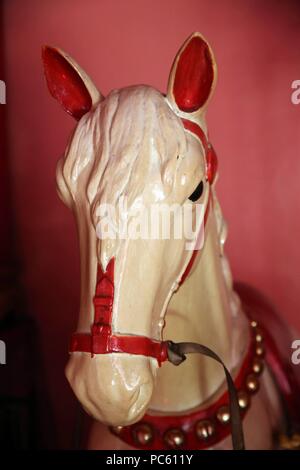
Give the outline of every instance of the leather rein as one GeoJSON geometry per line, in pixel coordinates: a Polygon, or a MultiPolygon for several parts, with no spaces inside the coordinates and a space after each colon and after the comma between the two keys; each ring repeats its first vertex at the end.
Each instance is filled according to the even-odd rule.
{"type": "MultiPolygon", "coordinates": [[[[91,353],[92,358],[95,354],[124,353],[155,358],[160,366],[163,362],[168,361],[177,366],[181,364],[186,358],[186,354],[198,353],[211,358],[221,364],[224,370],[227,383],[231,424],[232,445],[235,450],[241,450],[245,449],[241,414],[240,413],[238,396],[236,388],[230,373],[221,359],[214,351],[201,344],[190,342],[175,343],[171,341],[161,341],[146,337],[135,335],[112,334],[112,314],[114,294],[114,257],[109,262],[105,272],[98,265],[96,292],[93,300],[95,313],[94,320],[90,333],[73,333],[71,337],[69,352],[84,352],[91,353]]],[[[210,185],[214,182],[217,168],[217,157],[200,126],[192,121],[182,119],[184,128],[198,137],[204,149],[206,158],[206,178],[210,185]]],[[[189,274],[197,254],[199,250],[195,249],[179,284],[181,285],[189,274]]],[[[210,194],[204,217],[204,224],[206,224],[211,204],[210,194]]]]}

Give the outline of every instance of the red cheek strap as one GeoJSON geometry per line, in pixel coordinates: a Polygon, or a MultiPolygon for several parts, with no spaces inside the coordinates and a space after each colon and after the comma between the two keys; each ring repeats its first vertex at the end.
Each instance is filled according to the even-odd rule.
{"type": "MultiPolygon", "coordinates": [[[[212,146],[208,141],[204,132],[198,124],[192,121],[186,119],[182,119],[183,124],[185,129],[186,129],[198,137],[200,140],[204,149],[206,162],[206,179],[211,187],[215,179],[217,171],[218,166],[217,157],[215,152],[212,146]]],[[[194,250],[186,269],[181,278],[179,285],[182,285],[185,280],[188,276],[193,266],[199,250],[194,250]]],[[[210,209],[212,203],[211,199],[211,195],[210,193],[207,205],[204,216],[204,227],[206,225],[210,209]]]]}

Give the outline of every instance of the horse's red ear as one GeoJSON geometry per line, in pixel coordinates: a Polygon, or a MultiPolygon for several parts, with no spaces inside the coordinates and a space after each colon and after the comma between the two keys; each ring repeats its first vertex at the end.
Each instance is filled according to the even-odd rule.
{"type": "Polygon", "coordinates": [[[62,106],[68,113],[78,120],[91,109],[93,105],[100,101],[101,95],[91,80],[73,59],[61,50],[47,46],[42,47],[42,56],[45,75],[48,87],[51,94],[62,106]]]}
{"type": "Polygon", "coordinates": [[[190,113],[202,111],[206,107],[208,100],[212,93],[215,85],[217,72],[216,65],[213,53],[210,47],[204,38],[198,33],[193,33],[185,42],[177,54],[172,67],[169,79],[167,96],[172,105],[174,103],[179,110],[186,113],[190,113]]]}

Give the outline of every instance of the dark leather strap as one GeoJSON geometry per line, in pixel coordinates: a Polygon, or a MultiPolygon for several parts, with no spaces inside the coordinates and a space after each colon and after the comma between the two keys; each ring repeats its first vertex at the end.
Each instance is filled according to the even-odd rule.
{"type": "Polygon", "coordinates": [[[190,342],[175,343],[171,341],[168,341],[168,346],[167,350],[168,356],[168,360],[175,365],[181,364],[186,358],[185,354],[194,353],[200,353],[213,359],[222,365],[226,376],[229,398],[229,404],[231,424],[232,445],[234,450],[245,450],[244,437],[243,429],[238,400],[237,392],[234,383],[230,374],[224,363],[216,353],[209,348],[201,344],[190,342]]]}

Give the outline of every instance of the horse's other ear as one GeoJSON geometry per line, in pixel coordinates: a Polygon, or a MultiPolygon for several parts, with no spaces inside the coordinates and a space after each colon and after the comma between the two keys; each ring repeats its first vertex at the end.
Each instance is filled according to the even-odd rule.
{"type": "Polygon", "coordinates": [[[215,86],[217,75],[217,68],[213,53],[207,41],[203,38],[201,34],[196,32],[191,35],[185,42],[177,54],[171,69],[168,85],[168,91],[167,96],[170,104],[182,112],[187,113],[200,113],[204,111],[213,92],[215,86]]]}
{"type": "Polygon", "coordinates": [[[68,113],[78,120],[103,98],[101,94],[88,76],[74,60],[60,49],[47,46],[42,47],[42,57],[45,75],[48,87],[51,94],[62,106],[68,113]]]}

